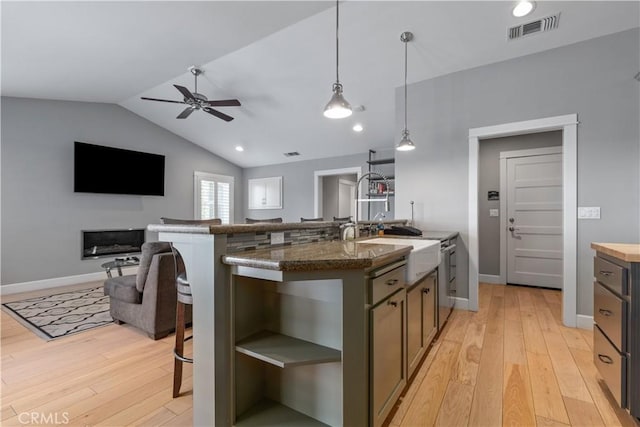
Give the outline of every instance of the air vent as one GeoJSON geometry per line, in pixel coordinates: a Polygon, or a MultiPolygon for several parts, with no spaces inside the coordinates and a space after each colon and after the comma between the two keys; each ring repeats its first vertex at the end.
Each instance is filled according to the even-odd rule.
{"type": "Polygon", "coordinates": [[[295,156],[299,156],[300,154],[299,152],[295,151],[294,152],[290,152],[284,153],[284,156],[289,157],[295,156]]]}
{"type": "Polygon", "coordinates": [[[558,28],[560,13],[534,21],[513,27],[508,29],[508,40],[514,40],[526,36],[551,30],[558,28]]]}

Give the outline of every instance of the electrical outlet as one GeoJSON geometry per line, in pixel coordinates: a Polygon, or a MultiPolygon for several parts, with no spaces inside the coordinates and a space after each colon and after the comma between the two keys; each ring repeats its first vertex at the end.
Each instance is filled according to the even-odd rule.
{"type": "Polygon", "coordinates": [[[499,209],[489,209],[489,216],[492,217],[498,217],[499,215],[499,209]]]}
{"type": "Polygon", "coordinates": [[[272,232],[271,235],[271,243],[272,245],[277,244],[284,244],[284,232],[272,232]]]}
{"type": "Polygon", "coordinates": [[[578,207],[578,219],[600,219],[600,207],[578,207]]]}

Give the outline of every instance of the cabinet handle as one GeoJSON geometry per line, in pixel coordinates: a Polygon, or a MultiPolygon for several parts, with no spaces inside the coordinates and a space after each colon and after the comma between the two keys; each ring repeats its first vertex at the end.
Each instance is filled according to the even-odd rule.
{"type": "Polygon", "coordinates": [[[606,355],[600,354],[598,354],[598,357],[603,363],[608,364],[613,364],[613,359],[610,357],[606,355]]]}
{"type": "Polygon", "coordinates": [[[424,288],[423,291],[424,292],[422,293],[429,294],[431,289],[429,288],[424,288]]]}
{"type": "Polygon", "coordinates": [[[604,309],[599,309],[599,311],[603,316],[610,317],[613,313],[612,311],[604,309]]]}
{"type": "Polygon", "coordinates": [[[392,307],[397,307],[398,303],[396,301],[392,301],[390,300],[386,303],[389,305],[394,306],[392,307]]]}
{"type": "Polygon", "coordinates": [[[599,273],[600,274],[606,277],[608,277],[612,275],[613,273],[610,271],[608,271],[600,270],[599,273]]]}
{"type": "Polygon", "coordinates": [[[393,280],[389,280],[385,283],[389,286],[392,286],[398,283],[399,280],[397,279],[391,279],[393,280]]]}

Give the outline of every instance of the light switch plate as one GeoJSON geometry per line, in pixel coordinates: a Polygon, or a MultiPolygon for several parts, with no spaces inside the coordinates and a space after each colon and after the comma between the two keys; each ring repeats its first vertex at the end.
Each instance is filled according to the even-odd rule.
{"type": "Polygon", "coordinates": [[[600,207],[578,207],[578,219],[600,219],[600,207]]]}
{"type": "Polygon", "coordinates": [[[284,232],[272,232],[271,235],[271,244],[283,244],[284,242],[284,232]]]}
{"type": "Polygon", "coordinates": [[[492,217],[498,217],[499,215],[499,209],[489,209],[489,216],[492,217]]]}

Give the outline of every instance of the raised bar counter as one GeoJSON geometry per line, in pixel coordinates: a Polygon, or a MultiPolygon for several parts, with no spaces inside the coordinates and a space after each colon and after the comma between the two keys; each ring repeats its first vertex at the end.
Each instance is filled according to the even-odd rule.
{"type": "MultiPolygon", "coordinates": [[[[154,232],[188,233],[195,234],[229,234],[259,232],[273,232],[297,230],[302,230],[319,229],[331,227],[339,228],[344,223],[331,221],[306,221],[308,222],[290,223],[265,223],[243,224],[203,225],[156,224],[151,224],[147,226],[147,230],[154,232]]],[[[408,221],[400,219],[382,221],[384,225],[400,224],[404,224],[408,221]]],[[[358,221],[361,227],[369,226],[378,222],[364,221],[358,221]]]]}

